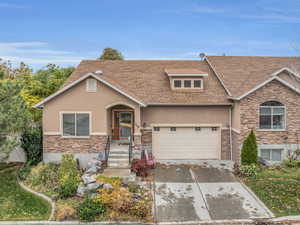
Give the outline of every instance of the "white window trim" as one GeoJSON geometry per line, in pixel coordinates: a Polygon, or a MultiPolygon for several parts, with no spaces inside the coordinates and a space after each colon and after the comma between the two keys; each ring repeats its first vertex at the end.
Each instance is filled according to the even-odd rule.
{"type": "MultiPolygon", "coordinates": [[[[90,138],[91,135],[93,135],[92,130],[92,113],[89,111],[61,111],[60,113],[59,111],[60,117],[60,133],[61,137],[66,138],[90,138]],[[89,135],[87,136],[64,136],[63,133],[63,114],[89,114],[89,135]]],[[[75,135],[76,133],[76,117],[75,119],[75,135]]]]}
{"type": "Polygon", "coordinates": [[[259,110],[258,115],[259,113],[258,119],[259,117],[258,131],[286,131],[286,106],[284,105],[282,106],[259,106],[259,110]],[[260,128],[260,109],[263,108],[271,108],[271,128],[269,129],[264,128],[260,128]],[[284,110],[283,127],[284,128],[278,129],[274,129],[273,126],[273,108],[283,108],[284,110]]]}
{"type": "Polygon", "coordinates": [[[89,92],[96,92],[98,87],[97,88],[98,85],[97,80],[96,80],[92,78],[88,78],[86,81],[86,91],[89,92]],[[94,81],[95,83],[95,89],[92,89],[89,84],[90,81],[94,81]]]}
{"type": "Polygon", "coordinates": [[[181,90],[182,89],[191,90],[189,89],[198,90],[202,90],[204,85],[203,84],[203,79],[199,78],[192,78],[188,79],[173,79],[172,85],[173,89],[181,90]],[[199,87],[194,87],[194,81],[196,80],[200,80],[201,81],[201,85],[200,89],[199,87]],[[191,87],[184,87],[184,81],[191,81],[191,87]],[[175,87],[175,81],[181,81],[181,87],[175,87]]]}
{"type": "Polygon", "coordinates": [[[267,150],[271,151],[270,152],[270,160],[264,159],[265,160],[271,162],[282,162],[283,160],[283,155],[284,149],[282,148],[260,148],[260,156],[262,159],[262,151],[267,150]],[[280,150],[280,156],[281,160],[272,160],[272,151],[274,150],[280,150]]]}

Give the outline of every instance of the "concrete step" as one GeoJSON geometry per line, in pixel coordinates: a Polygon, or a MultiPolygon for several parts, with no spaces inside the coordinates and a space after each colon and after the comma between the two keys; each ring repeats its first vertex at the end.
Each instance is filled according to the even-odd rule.
{"type": "Polygon", "coordinates": [[[110,154],[109,157],[109,159],[116,159],[123,158],[121,159],[125,158],[128,159],[129,157],[129,155],[127,154],[110,154]]]}
{"type": "Polygon", "coordinates": [[[128,150],[116,149],[110,149],[110,153],[124,154],[129,154],[129,151],[128,150]]]}
{"type": "Polygon", "coordinates": [[[108,168],[104,170],[103,175],[110,177],[122,177],[129,176],[131,173],[130,169],[126,168],[108,168]]]}
{"type": "Polygon", "coordinates": [[[108,162],[108,167],[111,168],[129,168],[130,166],[128,162],[108,162]]]}
{"type": "Polygon", "coordinates": [[[109,157],[108,159],[108,163],[111,163],[109,162],[114,163],[120,163],[127,162],[130,160],[127,158],[113,158],[109,157]]]}

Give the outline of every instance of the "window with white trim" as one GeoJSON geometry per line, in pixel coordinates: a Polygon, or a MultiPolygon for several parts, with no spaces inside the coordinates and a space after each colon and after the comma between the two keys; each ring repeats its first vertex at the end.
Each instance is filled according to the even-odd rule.
{"type": "Polygon", "coordinates": [[[173,82],[173,88],[176,89],[202,89],[203,87],[203,80],[201,79],[174,79],[173,82]]]}
{"type": "Polygon", "coordinates": [[[86,82],[86,88],[87,92],[96,92],[97,90],[97,80],[93,79],[87,79],[86,82]]]}
{"type": "Polygon", "coordinates": [[[82,137],[89,136],[90,134],[90,114],[88,113],[63,113],[62,116],[62,122],[63,136],[78,137],[82,137]]]}
{"type": "Polygon", "coordinates": [[[268,161],[281,161],[282,159],[282,155],[283,149],[261,149],[260,152],[260,156],[264,159],[268,161]]]}
{"type": "Polygon", "coordinates": [[[260,105],[259,116],[259,128],[262,129],[271,129],[269,130],[284,129],[285,127],[285,108],[283,104],[279,102],[275,101],[269,101],[260,105]]]}

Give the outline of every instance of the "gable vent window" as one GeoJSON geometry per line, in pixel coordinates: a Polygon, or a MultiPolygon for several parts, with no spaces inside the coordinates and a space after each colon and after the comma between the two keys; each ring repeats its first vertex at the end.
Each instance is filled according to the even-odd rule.
{"type": "Polygon", "coordinates": [[[173,88],[176,89],[199,89],[203,89],[203,80],[201,79],[177,79],[173,80],[173,88]]]}
{"type": "Polygon", "coordinates": [[[195,131],[201,131],[201,127],[195,127],[195,131]]]}
{"type": "Polygon", "coordinates": [[[184,88],[191,88],[192,87],[192,83],[191,80],[184,80],[184,88]]]}
{"type": "Polygon", "coordinates": [[[194,88],[202,88],[202,84],[201,80],[194,80],[194,88]]]}
{"type": "Polygon", "coordinates": [[[176,131],[176,127],[172,127],[171,126],[170,131],[175,132],[176,131]]]}
{"type": "Polygon", "coordinates": [[[211,127],[212,131],[217,131],[218,128],[216,127],[212,127],[212,129],[211,127]]]}
{"type": "Polygon", "coordinates": [[[181,88],[182,84],[182,81],[180,80],[174,80],[174,87],[177,88],[181,88]]]}
{"type": "Polygon", "coordinates": [[[96,92],[97,90],[97,81],[94,79],[87,79],[86,84],[86,88],[87,92],[96,92]]]}

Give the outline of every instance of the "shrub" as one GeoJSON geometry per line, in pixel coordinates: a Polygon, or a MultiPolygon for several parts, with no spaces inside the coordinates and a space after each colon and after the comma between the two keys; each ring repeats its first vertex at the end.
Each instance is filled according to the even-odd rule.
{"type": "Polygon", "coordinates": [[[287,167],[291,168],[300,167],[300,149],[297,149],[297,150],[293,152],[291,151],[289,151],[288,155],[286,160],[284,160],[283,164],[286,168],[287,167]]]}
{"type": "Polygon", "coordinates": [[[19,170],[18,175],[20,179],[21,180],[23,181],[24,180],[28,177],[31,171],[31,168],[29,166],[25,166],[23,167],[19,170]]]}
{"type": "Polygon", "coordinates": [[[146,177],[150,174],[150,170],[151,170],[150,166],[148,166],[145,159],[134,159],[132,162],[131,167],[131,171],[135,173],[137,174],[135,175],[142,177],[146,177]]]}
{"type": "Polygon", "coordinates": [[[60,167],[58,171],[59,181],[59,195],[61,198],[65,198],[74,196],[76,194],[77,188],[80,182],[80,173],[77,167],[77,163],[73,155],[69,154],[62,155],[62,159],[60,167]]]}
{"type": "Polygon", "coordinates": [[[94,221],[97,216],[102,216],[105,214],[106,210],[105,206],[100,202],[96,202],[92,199],[90,199],[86,198],[80,205],[78,209],[77,214],[81,220],[88,221],[94,221]]]}
{"type": "Polygon", "coordinates": [[[62,221],[67,220],[71,220],[76,218],[76,209],[73,207],[69,205],[57,205],[56,208],[56,220],[62,221]]]}
{"type": "Polygon", "coordinates": [[[151,205],[150,203],[144,200],[140,200],[134,204],[131,208],[130,210],[130,214],[138,218],[143,219],[151,215],[151,205]]]}
{"type": "Polygon", "coordinates": [[[59,166],[54,163],[39,163],[38,165],[32,168],[31,169],[30,173],[27,177],[25,181],[25,183],[31,186],[36,187],[36,189],[42,192],[53,192],[57,191],[58,187],[58,176],[57,171],[58,167],[59,166]]]}
{"type": "Polygon", "coordinates": [[[243,144],[241,155],[241,164],[244,165],[257,164],[258,157],[257,154],[257,149],[256,138],[254,133],[253,130],[252,130],[246,139],[243,144]]]}
{"type": "Polygon", "coordinates": [[[110,184],[114,187],[117,188],[121,186],[122,180],[120,177],[109,177],[101,175],[99,175],[96,179],[98,183],[106,184],[110,184]]]}
{"type": "Polygon", "coordinates": [[[255,164],[252,164],[248,165],[244,165],[240,166],[240,171],[239,176],[244,177],[255,177],[253,178],[257,177],[258,173],[258,168],[255,164]]]}
{"type": "Polygon", "coordinates": [[[30,166],[36,165],[40,162],[42,161],[42,130],[40,126],[38,127],[34,127],[26,129],[22,136],[21,141],[21,147],[23,148],[26,155],[27,160],[26,164],[30,166]]]}
{"type": "Polygon", "coordinates": [[[104,204],[105,206],[113,209],[120,212],[128,212],[133,203],[132,195],[133,194],[127,190],[129,189],[123,188],[118,188],[114,189],[99,189],[97,196],[95,197],[95,201],[104,204]]]}

